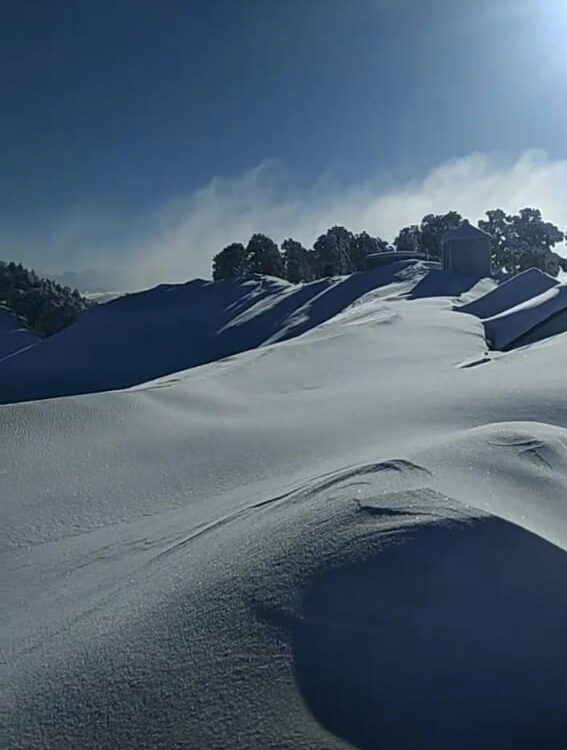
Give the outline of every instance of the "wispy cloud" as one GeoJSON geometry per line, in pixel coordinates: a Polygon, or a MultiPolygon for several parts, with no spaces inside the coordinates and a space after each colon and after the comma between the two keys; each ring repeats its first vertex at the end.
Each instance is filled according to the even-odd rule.
{"type": "Polygon", "coordinates": [[[253,232],[262,231],[280,242],[286,237],[291,236],[309,245],[320,233],[333,224],[342,224],[355,231],[365,230],[392,240],[400,227],[418,222],[425,213],[443,213],[453,208],[476,222],[488,209],[498,207],[512,213],[526,206],[540,207],[545,218],[564,229],[567,225],[567,207],[564,190],[567,183],[567,160],[552,160],[543,151],[529,151],[512,163],[479,153],[449,162],[434,169],[422,179],[386,189],[370,181],[356,185],[343,186],[322,181],[308,189],[296,189],[291,185],[284,169],[274,162],[268,162],[238,177],[216,179],[192,195],[167,202],[155,216],[151,236],[138,246],[132,266],[132,281],[137,287],[162,281],[179,281],[196,275],[209,276],[212,256],[231,241],[246,241],[253,232]]]}
{"type": "Polygon", "coordinates": [[[422,178],[401,184],[384,185],[383,179],[356,184],[342,185],[326,178],[307,188],[298,188],[283,165],[270,160],[238,176],[227,178],[218,177],[192,194],[173,198],[145,217],[142,225],[110,211],[77,209],[66,212],[39,244],[35,238],[20,236],[17,242],[4,243],[5,247],[20,248],[16,258],[47,272],[93,268],[114,280],[108,287],[137,289],[163,282],[180,282],[196,276],[210,277],[212,256],[230,242],[239,241],[246,243],[253,232],[264,232],[279,242],[290,236],[310,246],[318,235],[334,224],[342,224],[354,231],[366,230],[391,241],[402,226],[418,222],[427,213],[442,213],[454,208],[473,221],[482,217],[487,209],[499,207],[512,213],[527,205],[540,208],[545,218],[563,229],[567,228],[567,203],[564,198],[567,181],[567,159],[553,159],[541,151],[531,151],[512,161],[477,153],[439,165],[422,178]]]}

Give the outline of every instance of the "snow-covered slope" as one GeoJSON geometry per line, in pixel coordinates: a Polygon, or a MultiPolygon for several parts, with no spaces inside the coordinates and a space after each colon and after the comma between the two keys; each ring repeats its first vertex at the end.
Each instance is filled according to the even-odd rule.
{"type": "Polygon", "coordinates": [[[10,356],[39,342],[41,340],[30,332],[17,317],[8,309],[0,305],[0,362],[5,358],[10,356]]]}
{"type": "MultiPolygon", "coordinates": [[[[466,301],[463,305],[464,295],[454,310],[474,315],[483,320],[487,338],[493,349],[504,350],[534,342],[567,331],[567,285],[535,268],[520,273],[501,284],[474,296],[473,301],[466,301]]],[[[480,284],[474,290],[480,292],[480,284]]]]}
{"type": "Polygon", "coordinates": [[[124,296],[89,310],[80,317],[76,324],[43,342],[41,347],[21,354],[0,365],[0,403],[63,396],[125,388],[165,375],[218,360],[263,345],[297,336],[331,318],[370,291],[396,284],[409,293],[427,281],[433,279],[435,293],[456,293],[472,285],[466,280],[447,273],[430,273],[427,264],[401,262],[371,273],[318,281],[296,286],[275,278],[259,277],[216,283],[197,280],[184,285],[166,285],[141,293],[124,296]]]}
{"type": "MultiPolygon", "coordinates": [[[[427,750],[564,750],[567,745],[567,504],[567,350],[560,338],[486,361],[483,322],[453,310],[454,296],[422,297],[410,272],[358,295],[359,303],[318,321],[316,307],[295,305],[271,335],[283,338],[305,326],[303,334],[125,390],[0,407],[0,480],[3,589],[1,701],[6,708],[2,743],[9,748],[369,748],[427,750]]],[[[238,312],[244,325],[252,306],[238,312]]]]}
{"type": "Polygon", "coordinates": [[[464,305],[457,307],[460,311],[474,315],[482,319],[493,317],[511,308],[521,304],[551,289],[559,283],[556,279],[535,268],[531,268],[520,273],[505,281],[482,296],[464,305]]]}
{"type": "Polygon", "coordinates": [[[113,300],[126,295],[126,292],[94,292],[92,293],[84,293],[83,296],[90,300],[99,304],[102,304],[113,300]]]}
{"type": "MultiPolygon", "coordinates": [[[[493,347],[497,349],[504,350],[528,332],[552,317],[567,312],[567,285],[559,284],[546,291],[522,303],[505,310],[499,314],[484,320],[485,329],[493,347]]],[[[567,320],[564,326],[567,330],[567,320]]]]}

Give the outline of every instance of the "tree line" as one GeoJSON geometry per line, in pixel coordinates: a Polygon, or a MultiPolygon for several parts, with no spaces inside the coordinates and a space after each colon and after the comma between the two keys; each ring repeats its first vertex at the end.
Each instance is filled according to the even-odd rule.
{"type": "MultiPolygon", "coordinates": [[[[254,233],[246,246],[239,242],[233,242],[213,257],[213,280],[229,279],[252,274],[262,274],[283,278],[293,283],[306,282],[329,276],[348,274],[368,269],[368,255],[386,252],[409,252],[421,255],[432,261],[440,261],[442,238],[449,231],[462,225],[466,221],[457,211],[451,211],[442,215],[428,214],[417,224],[403,227],[391,244],[379,237],[373,237],[366,232],[354,233],[342,226],[334,226],[318,237],[310,249],[291,238],[282,241],[281,248],[266,234],[254,233]]],[[[552,250],[566,235],[554,225],[543,220],[540,209],[524,208],[517,214],[507,214],[501,209],[487,210],[486,219],[479,221],[479,227],[492,235],[492,262],[494,271],[504,270],[509,273],[516,273],[531,267],[536,267],[555,277],[561,269],[567,271],[567,261],[552,250]]]]}
{"type": "Polygon", "coordinates": [[[0,303],[21,318],[29,329],[41,335],[52,335],[73,323],[92,303],[75,290],[60,285],[53,281],[39,276],[35,271],[27,269],[20,263],[0,261],[0,303]]]}

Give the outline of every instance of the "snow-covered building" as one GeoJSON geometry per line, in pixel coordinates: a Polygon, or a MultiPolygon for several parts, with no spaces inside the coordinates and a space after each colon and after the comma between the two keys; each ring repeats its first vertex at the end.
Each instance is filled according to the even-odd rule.
{"type": "Polygon", "coordinates": [[[473,277],[483,277],[491,275],[491,262],[492,236],[486,232],[465,221],[460,227],[450,231],[442,238],[442,266],[446,270],[473,277]]]}
{"type": "Polygon", "coordinates": [[[560,283],[557,279],[536,268],[530,268],[515,275],[503,282],[487,293],[469,303],[454,307],[458,311],[474,315],[482,320],[496,316],[542,294],[560,283]]]}
{"type": "Polygon", "coordinates": [[[537,296],[500,313],[484,320],[484,324],[487,338],[492,348],[500,350],[509,350],[545,339],[555,335],[567,332],[567,285],[559,284],[537,296]]]}

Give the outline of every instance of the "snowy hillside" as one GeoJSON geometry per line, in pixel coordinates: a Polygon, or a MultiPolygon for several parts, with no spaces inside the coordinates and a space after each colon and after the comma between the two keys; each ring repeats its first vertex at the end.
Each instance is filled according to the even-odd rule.
{"type": "Polygon", "coordinates": [[[74,325],[49,338],[37,349],[25,352],[0,366],[0,403],[99,392],[134,386],[152,379],[212,362],[261,346],[295,337],[332,318],[371,290],[402,282],[406,291],[417,296],[444,293],[459,293],[471,285],[459,277],[432,271],[424,264],[402,262],[371,273],[318,281],[303,285],[293,285],[280,279],[259,276],[216,283],[197,280],[184,285],[164,285],[148,291],[121,297],[88,310],[74,325]]]}
{"type": "Polygon", "coordinates": [[[9,309],[5,308],[0,305],[0,361],[10,356],[39,342],[40,339],[30,332],[23,324],[9,309]]]}
{"type": "MultiPolygon", "coordinates": [[[[6,710],[1,745],[11,748],[262,748],[422,750],[564,750],[567,746],[567,445],[566,336],[560,335],[509,353],[487,353],[484,315],[462,313],[463,306],[495,290],[493,281],[471,282],[413,262],[363,275],[295,287],[272,279],[165,287],[116,300],[87,313],[74,327],[0,364],[0,393],[24,402],[0,406],[0,480],[3,589],[1,701],[6,710]],[[121,383],[135,388],[34,401],[39,396],[116,388],[121,383]]],[[[521,303],[511,295],[501,312],[521,303]]],[[[480,309],[498,315],[485,300],[480,309]]]]}

